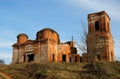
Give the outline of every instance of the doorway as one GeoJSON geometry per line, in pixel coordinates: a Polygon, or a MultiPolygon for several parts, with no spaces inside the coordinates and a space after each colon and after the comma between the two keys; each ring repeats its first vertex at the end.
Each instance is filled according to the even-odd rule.
{"type": "Polygon", "coordinates": [[[97,55],[97,59],[99,62],[100,59],[100,55],[97,55]]]}
{"type": "Polygon", "coordinates": [[[66,55],[62,55],[62,61],[65,62],[66,62],[66,55]]]}
{"type": "Polygon", "coordinates": [[[52,61],[55,61],[54,56],[54,54],[52,54],[52,61]]]}
{"type": "Polygon", "coordinates": [[[29,54],[28,56],[27,54],[28,60],[28,62],[30,62],[34,61],[34,54],[29,54]]]}
{"type": "Polygon", "coordinates": [[[77,56],[75,56],[75,62],[77,62],[77,56]]]}
{"type": "Polygon", "coordinates": [[[69,62],[71,62],[71,57],[69,57],[69,62]]]}

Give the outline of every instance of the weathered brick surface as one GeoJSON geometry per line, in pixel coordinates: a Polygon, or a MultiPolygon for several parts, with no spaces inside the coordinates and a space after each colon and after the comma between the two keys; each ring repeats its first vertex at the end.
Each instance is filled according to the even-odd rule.
{"type": "Polygon", "coordinates": [[[106,61],[110,62],[114,61],[114,43],[110,30],[110,18],[107,13],[106,14],[103,10],[102,12],[94,13],[88,15],[88,28],[87,43],[87,53],[85,54],[83,54],[83,61],[92,61],[93,59],[94,56],[95,61],[106,61]]]}
{"type": "MultiPolygon", "coordinates": [[[[13,57],[12,62],[13,64],[16,63],[34,62],[38,62],[36,63],[42,62],[46,62],[50,61],[55,62],[70,62],[70,58],[72,54],[70,53],[72,53],[71,48],[74,48],[70,45],[72,44],[74,47],[74,42],[60,43],[60,41],[59,36],[57,32],[49,28],[44,28],[46,29],[43,29],[37,32],[36,36],[36,40],[28,40],[28,36],[27,35],[22,33],[17,36],[17,44],[16,42],[13,46],[13,57]]],[[[72,57],[76,57],[76,61],[74,62],[79,62],[80,60],[80,56],[77,54],[72,57]]],[[[76,52],[75,50],[74,52],[76,52]]]]}

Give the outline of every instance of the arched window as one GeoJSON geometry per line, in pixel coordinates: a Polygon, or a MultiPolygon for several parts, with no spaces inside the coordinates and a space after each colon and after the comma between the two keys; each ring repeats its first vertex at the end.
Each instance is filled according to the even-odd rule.
{"type": "Polygon", "coordinates": [[[40,32],[38,35],[38,39],[42,39],[42,34],[40,32]]]}
{"type": "Polygon", "coordinates": [[[99,31],[99,22],[97,20],[95,23],[95,31],[99,31]]]}

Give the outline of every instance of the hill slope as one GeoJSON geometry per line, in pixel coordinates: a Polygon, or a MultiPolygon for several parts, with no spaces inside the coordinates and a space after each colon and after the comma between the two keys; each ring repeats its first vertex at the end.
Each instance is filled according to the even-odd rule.
{"type": "Polygon", "coordinates": [[[58,63],[50,62],[48,63],[38,63],[40,64],[35,63],[23,64],[7,65],[0,65],[0,71],[10,76],[14,79],[120,79],[120,63],[95,63],[95,69],[93,73],[91,70],[93,66],[91,64],[87,63],[58,63]]]}

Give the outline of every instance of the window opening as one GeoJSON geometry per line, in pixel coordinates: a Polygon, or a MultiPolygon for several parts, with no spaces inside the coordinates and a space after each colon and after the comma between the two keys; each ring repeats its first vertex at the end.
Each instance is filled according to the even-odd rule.
{"type": "Polygon", "coordinates": [[[99,22],[97,20],[95,23],[95,31],[99,31],[99,22]]]}

